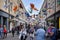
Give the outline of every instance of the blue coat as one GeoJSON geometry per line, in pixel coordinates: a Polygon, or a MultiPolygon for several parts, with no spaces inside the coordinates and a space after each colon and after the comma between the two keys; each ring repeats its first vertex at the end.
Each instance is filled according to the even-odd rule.
{"type": "Polygon", "coordinates": [[[36,33],[36,40],[45,40],[45,30],[41,28],[37,30],[36,33]]]}

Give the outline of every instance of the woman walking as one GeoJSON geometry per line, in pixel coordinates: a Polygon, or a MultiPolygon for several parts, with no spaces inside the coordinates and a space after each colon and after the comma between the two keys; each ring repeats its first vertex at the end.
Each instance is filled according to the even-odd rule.
{"type": "Polygon", "coordinates": [[[20,35],[19,33],[19,39],[22,40],[26,40],[27,36],[25,35],[27,34],[26,30],[23,25],[20,25],[20,33],[19,31],[20,35]]]}
{"type": "Polygon", "coordinates": [[[4,31],[3,29],[4,34],[4,38],[7,37],[7,30],[5,24],[4,26],[4,31]]]}

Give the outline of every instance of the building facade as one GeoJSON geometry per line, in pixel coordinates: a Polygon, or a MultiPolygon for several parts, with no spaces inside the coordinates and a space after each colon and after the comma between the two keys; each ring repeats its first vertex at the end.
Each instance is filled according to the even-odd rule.
{"type": "Polygon", "coordinates": [[[5,24],[8,31],[12,29],[11,28],[14,26],[10,24],[14,24],[15,23],[14,27],[15,26],[17,26],[19,22],[26,22],[25,18],[26,19],[25,13],[26,11],[24,6],[21,0],[1,0],[0,3],[0,23],[3,27],[5,24]]]}
{"type": "Polygon", "coordinates": [[[46,20],[47,20],[54,23],[55,27],[58,27],[56,28],[60,29],[59,24],[60,26],[59,20],[60,22],[59,17],[60,19],[60,0],[48,0],[46,1],[47,5],[47,15],[46,20]]]}
{"type": "Polygon", "coordinates": [[[60,28],[59,24],[60,25],[59,21],[60,23],[59,17],[60,19],[60,0],[44,0],[44,2],[42,6],[40,11],[40,15],[44,16],[45,15],[46,15],[45,18],[47,22],[47,24],[50,23],[54,23],[55,27],[57,27],[59,30],[60,28]]]}

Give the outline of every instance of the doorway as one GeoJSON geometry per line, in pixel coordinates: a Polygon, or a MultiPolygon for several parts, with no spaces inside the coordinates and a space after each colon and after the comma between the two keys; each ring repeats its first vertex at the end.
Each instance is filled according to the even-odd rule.
{"type": "Polygon", "coordinates": [[[6,25],[7,27],[7,18],[3,17],[3,26],[6,25]]]}

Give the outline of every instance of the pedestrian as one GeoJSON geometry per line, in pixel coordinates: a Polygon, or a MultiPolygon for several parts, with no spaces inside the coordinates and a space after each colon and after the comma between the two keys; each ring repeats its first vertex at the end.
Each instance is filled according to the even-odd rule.
{"type": "Polygon", "coordinates": [[[27,32],[29,35],[30,25],[31,24],[28,24],[27,27],[27,32]]]}
{"type": "Polygon", "coordinates": [[[19,31],[20,35],[19,33],[19,39],[22,40],[26,40],[27,36],[26,34],[27,34],[26,30],[22,24],[20,27],[20,33],[19,31]]]}
{"type": "Polygon", "coordinates": [[[43,25],[42,27],[40,24],[39,29],[37,29],[36,33],[35,31],[36,40],[45,40],[45,30],[43,29],[43,25]]]}
{"type": "Polygon", "coordinates": [[[13,26],[12,31],[12,35],[14,38],[15,29],[13,26]]]}
{"type": "Polygon", "coordinates": [[[36,32],[38,28],[38,24],[37,23],[34,27],[34,28],[36,32]]]}
{"type": "Polygon", "coordinates": [[[33,40],[34,38],[34,27],[31,27],[30,30],[30,37],[31,39],[29,40],[33,40]]]}
{"type": "Polygon", "coordinates": [[[16,27],[15,28],[17,32],[17,35],[19,35],[19,27],[21,26],[18,26],[16,27]]]}
{"type": "Polygon", "coordinates": [[[3,29],[4,34],[4,38],[7,37],[7,32],[6,25],[4,25],[4,31],[3,29]]]}
{"type": "Polygon", "coordinates": [[[3,38],[3,28],[1,24],[0,27],[0,38],[3,38]]]}
{"type": "Polygon", "coordinates": [[[51,40],[57,40],[56,37],[57,33],[57,29],[55,28],[53,24],[50,25],[50,30],[48,32],[51,40]]]}

